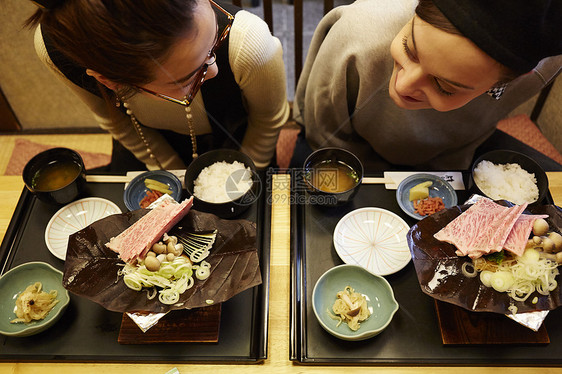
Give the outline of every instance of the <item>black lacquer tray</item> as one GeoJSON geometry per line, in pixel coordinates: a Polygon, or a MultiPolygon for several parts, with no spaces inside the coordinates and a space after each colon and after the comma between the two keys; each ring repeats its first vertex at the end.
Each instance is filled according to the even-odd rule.
{"type": "MultiPolygon", "coordinates": [[[[332,239],[334,229],[340,218],[354,209],[365,207],[377,207],[389,210],[401,216],[411,226],[417,222],[401,211],[396,201],[396,190],[387,190],[384,185],[362,185],[353,202],[345,206],[334,208],[324,208],[305,204],[293,204],[291,214],[292,235],[291,264],[291,307],[290,326],[291,330],[290,359],[303,364],[390,365],[456,365],[477,366],[490,365],[513,366],[562,366],[562,312],[560,308],[550,312],[544,323],[550,339],[550,344],[528,344],[444,345],[442,339],[434,299],[422,293],[412,261],[399,272],[385,277],[391,285],[400,306],[390,325],[379,335],[366,341],[351,342],[338,339],[324,331],[315,318],[311,304],[312,291],[318,278],[329,268],[343,263],[336,253],[332,239]]],[[[305,196],[298,188],[293,190],[293,200],[300,203],[307,201],[305,196]]],[[[457,191],[460,204],[469,197],[468,191],[457,191]]],[[[552,199],[549,193],[545,202],[551,204],[552,199]]]]}
{"type": "MultiPolygon", "coordinates": [[[[9,337],[0,335],[0,360],[23,362],[27,361],[122,362],[200,362],[255,363],[263,361],[267,356],[267,335],[268,331],[270,239],[270,209],[263,192],[254,206],[237,218],[244,218],[257,223],[257,241],[263,283],[239,294],[222,304],[219,338],[218,343],[177,343],[122,345],[117,342],[123,314],[111,312],[90,300],[71,294],[71,302],[63,317],[51,328],[40,334],[24,338],[9,337]]],[[[51,254],[45,245],[44,236],[45,227],[52,216],[59,208],[47,205],[36,198],[24,189],[0,249],[0,268],[2,274],[13,267],[29,261],[44,261],[63,271],[63,262],[51,254]]],[[[97,196],[116,202],[123,212],[127,211],[123,201],[123,183],[88,183],[84,197],[97,196]]]]}

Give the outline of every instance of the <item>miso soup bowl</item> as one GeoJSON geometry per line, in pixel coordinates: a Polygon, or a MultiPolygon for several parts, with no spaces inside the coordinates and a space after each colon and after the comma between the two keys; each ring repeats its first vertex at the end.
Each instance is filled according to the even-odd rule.
{"type": "Polygon", "coordinates": [[[71,202],[76,199],[82,194],[86,182],[85,175],[86,175],[84,163],[79,153],[71,149],[58,147],[46,150],[33,157],[25,166],[22,173],[23,180],[28,190],[34,194],[38,199],[46,203],[57,205],[63,205],[71,202]],[[78,166],[78,173],[74,179],[69,180],[67,184],[56,189],[46,190],[37,189],[34,182],[34,177],[42,170],[49,165],[63,162],[72,162],[78,166]]]}
{"type": "Polygon", "coordinates": [[[343,205],[351,201],[358,191],[363,177],[364,170],[361,161],[352,153],[344,149],[333,147],[320,149],[312,153],[305,161],[303,167],[304,174],[303,176],[311,204],[326,206],[336,206],[343,205]],[[348,166],[355,172],[356,182],[350,189],[339,192],[326,192],[316,187],[312,182],[312,175],[318,172],[317,165],[327,162],[343,163],[348,166]]]}
{"type": "MultiPolygon", "coordinates": [[[[231,149],[217,149],[205,153],[194,159],[188,167],[185,174],[184,181],[187,192],[194,197],[193,209],[214,214],[221,218],[229,219],[238,216],[250,208],[257,200],[261,191],[261,182],[254,164],[251,158],[245,154],[239,151],[231,149]],[[203,200],[194,195],[194,183],[203,169],[221,161],[229,163],[237,161],[245,165],[245,167],[250,169],[252,181],[252,185],[246,193],[227,202],[216,203],[203,200]]],[[[246,172],[240,171],[242,173],[234,173],[228,177],[224,187],[228,196],[232,195],[231,188],[243,175],[246,172]]],[[[235,192],[232,196],[237,196],[235,192]]]]}

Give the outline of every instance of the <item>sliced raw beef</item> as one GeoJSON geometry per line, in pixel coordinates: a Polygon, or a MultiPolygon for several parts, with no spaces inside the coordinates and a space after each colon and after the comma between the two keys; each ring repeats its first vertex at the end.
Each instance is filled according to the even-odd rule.
{"type": "Polygon", "coordinates": [[[514,206],[509,208],[499,205],[488,199],[481,199],[434,235],[436,239],[450,243],[457,247],[456,255],[463,256],[468,256],[472,258],[477,258],[490,253],[501,251],[506,240],[514,224],[528,204],[514,206]]]}
{"type": "Polygon", "coordinates": [[[118,253],[120,258],[126,262],[131,262],[139,258],[143,258],[153,245],[167,232],[173,227],[187,214],[193,203],[193,197],[185,200],[180,204],[175,202],[165,201],[160,205],[149,212],[123,232],[116,237],[111,238],[109,242],[105,245],[112,250],[118,253]]]}
{"type": "Polygon", "coordinates": [[[518,256],[522,256],[525,250],[526,245],[531,233],[534,221],[540,218],[547,218],[549,215],[538,215],[522,214],[517,220],[514,225],[504,244],[504,249],[509,251],[513,253],[518,256]]]}
{"type": "Polygon", "coordinates": [[[489,230],[496,230],[489,244],[488,242],[489,249],[482,252],[479,257],[485,254],[502,251],[505,243],[517,220],[528,205],[529,204],[525,203],[518,206],[516,205],[508,209],[505,215],[497,217],[497,220],[493,222],[489,230]]]}

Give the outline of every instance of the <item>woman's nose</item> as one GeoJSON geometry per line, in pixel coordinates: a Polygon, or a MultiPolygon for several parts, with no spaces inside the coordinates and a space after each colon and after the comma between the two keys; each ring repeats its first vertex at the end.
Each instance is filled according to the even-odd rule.
{"type": "Polygon", "coordinates": [[[216,77],[218,74],[218,67],[216,63],[215,64],[208,66],[207,73],[205,77],[205,81],[206,80],[216,77]]]}
{"type": "Polygon", "coordinates": [[[207,74],[206,72],[205,80],[207,80],[215,77],[218,73],[218,68],[216,62],[216,55],[217,54],[213,53],[208,56],[208,57],[205,63],[206,63],[207,67],[207,74]]]}
{"type": "Polygon", "coordinates": [[[396,89],[404,95],[409,95],[419,90],[424,80],[424,75],[421,67],[417,64],[410,63],[406,66],[403,66],[401,70],[399,71],[396,82],[396,89]]]}

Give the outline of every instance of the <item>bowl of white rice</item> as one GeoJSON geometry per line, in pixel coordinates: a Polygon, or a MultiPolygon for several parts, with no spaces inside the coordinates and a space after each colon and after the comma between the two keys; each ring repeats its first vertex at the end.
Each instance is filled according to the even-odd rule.
{"type": "Polygon", "coordinates": [[[526,203],[533,205],[540,204],[544,199],[548,191],[548,179],[545,172],[536,161],[521,153],[513,151],[503,150],[497,150],[488,152],[479,157],[473,164],[472,168],[471,179],[473,192],[477,193],[495,200],[505,200],[519,205],[526,203]]]}
{"type": "Polygon", "coordinates": [[[229,218],[237,216],[248,209],[258,199],[260,185],[255,166],[251,158],[241,152],[230,149],[220,149],[207,152],[198,157],[188,166],[185,176],[185,187],[189,194],[194,196],[194,209],[205,212],[212,213],[222,218],[229,218]]]}

